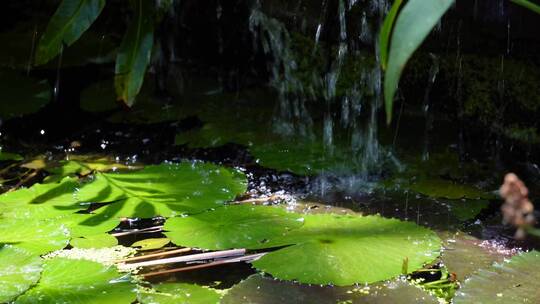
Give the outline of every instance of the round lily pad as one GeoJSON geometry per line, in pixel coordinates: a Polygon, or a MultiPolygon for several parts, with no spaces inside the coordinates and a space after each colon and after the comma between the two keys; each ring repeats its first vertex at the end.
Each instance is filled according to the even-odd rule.
{"type": "Polygon", "coordinates": [[[25,188],[10,192],[0,195],[0,214],[5,218],[31,219],[33,220],[37,219],[52,218],[76,212],[87,207],[79,204],[74,197],[75,192],[79,185],[75,179],[65,178],[60,183],[40,184],[36,184],[29,188],[25,188]]]}
{"type": "Polygon", "coordinates": [[[135,217],[148,218],[160,215],[167,217],[188,213],[200,212],[210,208],[221,206],[224,202],[231,200],[246,190],[246,179],[244,174],[238,171],[207,163],[195,162],[184,162],[177,164],[165,164],[146,167],[142,170],[125,173],[96,173],[95,179],[81,188],[77,196],[79,202],[89,202],[112,203],[95,211],[113,217],[135,217]]]}
{"type": "Polygon", "coordinates": [[[404,268],[411,272],[434,260],[439,255],[440,245],[440,239],[430,230],[419,226],[413,223],[373,216],[304,215],[305,222],[303,226],[277,238],[272,239],[268,245],[279,246],[289,246],[269,253],[252,263],[256,268],[277,278],[288,280],[296,280],[303,283],[324,284],[332,284],[342,286],[357,283],[370,283],[392,278],[402,273],[404,268]]]}
{"type": "Polygon", "coordinates": [[[192,284],[180,283],[161,283],[163,284],[153,285],[153,289],[140,288],[138,296],[139,302],[143,304],[210,304],[214,303],[215,304],[220,303],[221,295],[216,290],[206,287],[192,284]]]}
{"type": "Polygon", "coordinates": [[[150,239],[146,239],[138,241],[132,244],[131,247],[140,247],[139,251],[140,250],[152,250],[161,248],[165,246],[170,243],[170,239],[166,238],[148,238],[150,239]]]}
{"type": "Polygon", "coordinates": [[[124,164],[115,162],[115,161],[106,157],[94,156],[73,156],[68,160],[63,160],[52,166],[47,166],[46,171],[52,174],[45,179],[47,183],[58,181],[67,176],[73,177],[79,175],[85,176],[93,172],[100,172],[115,171],[119,169],[130,169],[131,167],[124,164]]]}
{"type": "Polygon", "coordinates": [[[463,198],[474,199],[488,199],[493,198],[493,195],[485,192],[475,187],[466,185],[453,183],[453,182],[440,179],[425,179],[412,184],[409,188],[414,191],[430,197],[446,198],[451,199],[459,199],[463,198]]]}
{"type": "Polygon", "coordinates": [[[52,251],[64,248],[68,243],[70,237],[69,230],[62,223],[50,220],[7,219],[0,219],[0,244],[10,244],[16,247],[24,249],[35,254],[43,254],[52,251]]]}
{"type": "Polygon", "coordinates": [[[77,248],[85,249],[96,248],[96,249],[103,248],[112,247],[118,245],[118,240],[113,236],[109,234],[105,233],[100,233],[102,234],[97,234],[81,237],[74,238],[70,241],[70,245],[77,248]]]}
{"type": "Polygon", "coordinates": [[[297,229],[304,223],[301,215],[288,212],[281,208],[265,206],[239,205],[219,208],[215,210],[185,217],[177,217],[168,219],[164,227],[165,233],[175,244],[185,246],[216,250],[235,248],[248,248],[252,249],[268,247],[270,240],[281,236],[292,229],[297,229]]]}
{"type": "Polygon", "coordinates": [[[104,304],[131,303],[135,300],[135,285],[130,282],[130,277],[119,273],[113,266],[107,266],[94,262],[86,260],[78,260],[56,257],[45,262],[41,278],[38,284],[17,299],[16,303],[73,303],[77,304],[96,303],[104,304]]]}
{"type": "Polygon", "coordinates": [[[42,261],[40,257],[24,250],[18,249],[12,246],[7,245],[0,248],[0,302],[5,303],[9,302],[19,295],[23,293],[39,280],[42,267],[42,261]]]}
{"type": "Polygon", "coordinates": [[[537,251],[532,251],[512,258],[507,263],[495,264],[491,267],[479,271],[464,282],[461,289],[459,289],[453,302],[457,304],[464,303],[540,303],[540,253],[537,251]]]}
{"type": "Polygon", "coordinates": [[[345,287],[310,285],[278,280],[257,274],[251,276],[239,284],[235,285],[223,298],[221,303],[225,304],[248,303],[266,304],[283,303],[318,303],[331,304],[344,303],[397,304],[408,304],[412,303],[433,304],[441,303],[437,299],[421,289],[410,284],[405,281],[399,280],[373,284],[366,286],[353,286],[345,287]]]}

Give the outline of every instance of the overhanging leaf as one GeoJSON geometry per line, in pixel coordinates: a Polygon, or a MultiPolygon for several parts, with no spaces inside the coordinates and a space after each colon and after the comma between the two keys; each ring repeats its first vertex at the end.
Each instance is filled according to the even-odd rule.
{"type": "Polygon", "coordinates": [[[100,14],[105,4],[106,0],[63,0],[55,13],[52,17],[44,33],[40,39],[36,52],[35,63],[38,65],[45,64],[60,53],[64,45],[69,46],[79,39],[83,33],[87,30],[100,14]]]}
{"type": "Polygon", "coordinates": [[[388,58],[388,47],[393,25],[398,12],[402,2],[402,0],[395,0],[390,10],[385,18],[379,37],[379,49],[381,60],[381,62],[383,69],[386,69],[388,58]]]}
{"type": "Polygon", "coordinates": [[[153,20],[153,4],[151,1],[137,0],[134,7],[135,13],[135,20],[132,21],[125,35],[117,55],[115,71],[115,85],[117,98],[128,106],[132,106],[142,86],[147,67],[150,61],[153,44],[154,35],[153,20]]]}
{"type": "Polygon", "coordinates": [[[481,270],[463,283],[463,287],[458,290],[453,302],[457,304],[464,303],[538,303],[540,299],[540,254],[538,251],[532,251],[518,256],[514,256],[509,262],[495,265],[489,268],[481,270]]]}
{"type": "Polygon", "coordinates": [[[42,267],[42,261],[40,257],[23,250],[8,245],[6,246],[0,247],[0,303],[7,303],[13,300],[14,298],[23,293],[39,280],[42,267]]]}
{"type": "Polygon", "coordinates": [[[149,218],[159,215],[167,217],[188,213],[196,213],[211,208],[220,206],[226,201],[234,199],[237,195],[244,192],[246,188],[245,176],[240,172],[211,164],[196,162],[184,162],[177,164],[168,164],[148,166],[142,170],[126,173],[97,173],[94,181],[81,187],[77,197],[80,202],[89,202],[112,203],[95,211],[111,217],[136,217],[149,218]]]}
{"type": "Polygon", "coordinates": [[[46,261],[44,265],[42,276],[38,284],[17,299],[16,303],[73,303],[77,304],[96,303],[105,304],[132,303],[135,299],[134,285],[130,282],[130,278],[119,274],[114,267],[103,265],[95,262],[84,260],[75,260],[57,257],[46,261]]]}
{"type": "Polygon", "coordinates": [[[371,283],[391,278],[402,273],[404,261],[408,261],[408,271],[414,271],[437,257],[440,246],[440,240],[432,231],[409,222],[403,222],[393,219],[387,219],[377,216],[366,216],[306,215],[304,225],[298,229],[293,230],[279,238],[271,240],[269,245],[279,246],[292,245],[269,253],[252,263],[256,268],[272,275],[277,278],[288,280],[296,280],[302,283],[325,284],[334,284],[340,286],[351,285],[355,283],[371,283]]]}
{"type": "Polygon", "coordinates": [[[387,68],[385,74],[384,85],[385,105],[388,124],[392,118],[392,109],[394,96],[403,70],[407,62],[414,52],[417,49],[444,14],[454,2],[454,0],[432,0],[428,1],[422,0],[408,0],[400,12],[393,31],[390,48],[387,68]]]}
{"type": "Polygon", "coordinates": [[[302,217],[298,214],[287,212],[280,208],[264,206],[241,205],[237,206],[228,206],[211,211],[186,217],[177,217],[168,219],[164,226],[165,233],[175,244],[184,246],[218,250],[234,248],[265,248],[267,243],[275,237],[279,237],[290,230],[298,228],[302,225],[302,217]]]}
{"type": "Polygon", "coordinates": [[[540,5],[538,5],[530,1],[526,0],[511,0],[511,1],[528,9],[536,13],[540,14],[540,5]]]}
{"type": "Polygon", "coordinates": [[[192,284],[180,283],[161,283],[163,284],[153,285],[153,289],[139,288],[138,299],[141,304],[205,304],[220,303],[221,295],[216,290],[206,287],[192,284]]]}

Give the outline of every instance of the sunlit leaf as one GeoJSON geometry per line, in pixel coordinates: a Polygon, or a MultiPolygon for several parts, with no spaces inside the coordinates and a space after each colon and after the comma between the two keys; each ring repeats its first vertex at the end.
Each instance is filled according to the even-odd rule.
{"type": "Polygon", "coordinates": [[[479,271],[474,275],[465,281],[460,289],[459,289],[453,302],[457,304],[464,303],[538,303],[540,299],[540,253],[536,251],[532,251],[512,258],[508,261],[479,271]]]}
{"type": "Polygon", "coordinates": [[[220,302],[221,295],[215,290],[210,288],[192,284],[180,283],[161,283],[163,284],[152,285],[153,289],[140,288],[138,296],[139,302],[143,304],[214,304],[220,302]]]}
{"type": "Polygon", "coordinates": [[[148,238],[150,239],[146,239],[138,241],[132,244],[131,247],[140,247],[139,251],[140,250],[152,250],[161,248],[165,246],[170,243],[170,239],[166,238],[148,238]]]}
{"type": "Polygon", "coordinates": [[[150,1],[136,0],[134,9],[135,17],[131,22],[129,27],[125,35],[117,55],[115,73],[115,85],[117,98],[128,106],[132,106],[142,86],[144,79],[147,67],[150,61],[153,44],[154,35],[153,20],[153,3],[150,1]]]}
{"type": "Polygon", "coordinates": [[[23,250],[7,245],[0,248],[0,303],[8,303],[16,297],[24,292],[39,280],[42,267],[42,261],[40,257],[23,250]]]}
{"type": "Polygon", "coordinates": [[[74,196],[75,192],[79,185],[75,179],[65,178],[60,183],[40,184],[36,184],[29,188],[25,188],[10,192],[0,195],[0,216],[7,218],[28,219],[39,219],[54,218],[60,216],[68,215],[88,207],[79,204],[74,196]]]}
{"type": "Polygon", "coordinates": [[[0,102],[0,119],[4,120],[36,112],[49,102],[51,95],[50,87],[46,81],[41,81],[30,78],[13,71],[6,69],[0,69],[0,98],[3,102],[0,102]]]}
{"type": "Polygon", "coordinates": [[[100,14],[105,4],[106,0],[63,0],[55,13],[52,17],[44,33],[41,37],[36,51],[35,64],[40,65],[46,63],[59,54],[64,46],[69,46],[79,39],[83,33],[87,30],[100,14]]]}
{"type": "Polygon", "coordinates": [[[112,247],[118,245],[118,240],[113,236],[109,234],[105,233],[95,234],[84,237],[78,237],[74,238],[70,241],[70,245],[77,248],[87,248],[85,249],[94,248],[101,248],[112,247]]]}
{"type": "Polygon", "coordinates": [[[355,283],[371,283],[392,278],[402,273],[404,261],[407,261],[407,270],[411,272],[434,260],[439,254],[440,240],[432,231],[409,222],[372,216],[305,215],[304,225],[298,229],[293,230],[279,238],[270,240],[269,245],[279,246],[292,245],[269,253],[252,263],[256,268],[277,278],[288,280],[296,280],[303,283],[324,284],[334,284],[340,286],[351,285],[355,283]]]}
{"type": "Polygon", "coordinates": [[[301,215],[288,212],[280,208],[264,206],[241,205],[219,208],[215,210],[186,217],[177,217],[168,219],[164,227],[165,233],[175,244],[184,246],[218,250],[234,248],[264,248],[268,242],[274,238],[279,237],[288,231],[300,227],[303,223],[301,215]]]}
{"type": "Polygon", "coordinates": [[[178,164],[165,164],[145,167],[143,170],[126,173],[97,173],[94,180],[81,188],[77,195],[80,202],[89,202],[112,203],[95,211],[95,212],[113,217],[136,217],[149,218],[159,215],[167,217],[187,213],[195,213],[211,208],[220,206],[226,201],[234,199],[237,195],[244,192],[246,188],[245,176],[240,172],[211,164],[196,162],[185,162],[178,164]]]}
{"type": "Polygon", "coordinates": [[[9,244],[27,251],[34,254],[43,254],[64,248],[69,243],[70,235],[69,230],[61,223],[50,220],[7,219],[1,217],[0,220],[0,244],[9,244]]]}
{"type": "Polygon", "coordinates": [[[118,273],[114,267],[110,266],[105,266],[95,262],[84,260],[75,260],[58,257],[45,261],[41,279],[37,285],[18,298],[15,303],[67,303],[82,304],[90,303],[103,304],[132,303],[135,299],[135,285],[130,282],[130,278],[118,273]]]}
{"type": "Polygon", "coordinates": [[[385,104],[388,124],[392,118],[392,109],[394,97],[402,72],[407,62],[414,52],[421,44],[441,18],[454,2],[454,0],[432,0],[428,1],[422,0],[408,0],[400,12],[395,25],[392,35],[387,68],[385,73],[384,86],[385,104]]]}
{"type": "Polygon", "coordinates": [[[73,156],[68,160],[63,160],[56,164],[47,166],[45,170],[52,174],[44,180],[49,183],[57,181],[67,176],[73,177],[79,175],[84,176],[94,172],[101,172],[114,171],[124,169],[137,168],[134,166],[129,166],[122,163],[119,163],[108,157],[100,156],[73,156]]]}

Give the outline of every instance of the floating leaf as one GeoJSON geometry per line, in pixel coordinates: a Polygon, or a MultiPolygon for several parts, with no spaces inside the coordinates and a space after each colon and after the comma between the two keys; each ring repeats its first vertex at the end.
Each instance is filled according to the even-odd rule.
{"type": "Polygon", "coordinates": [[[307,303],[336,304],[343,303],[402,304],[418,303],[427,304],[435,304],[439,303],[436,298],[428,294],[424,291],[401,280],[387,282],[374,284],[368,286],[348,287],[323,286],[302,284],[286,281],[281,281],[266,277],[256,274],[236,285],[223,297],[221,303],[226,304],[246,303],[269,304],[280,303],[284,304],[307,303]]]}
{"type": "Polygon", "coordinates": [[[101,156],[73,156],[68,160],[63,160],[53,166],[47,166],[46,170],[53,175],[46,178],[47,183],[53,182],[70,175],[71,177],[79,175],[85,176],[93,172],[100,172],[115,171],[121,169],[125,169],[136,168],[115,161],[107,157],[101,156]]]}
{"type": "Polygon", "coordinates": [[[293,245],[288,247],[272,252],[253,262],[255,267],[278,278],[288,280],[297,280],[302,283],[346,285],[351,285],[355,283],[371,283],[391,278],[401,274],[404,261],[408,259],[408,271],[414,271],[437,257],[440,246],[440,240],[432,231],[409,222],[404,222],[393,219],[387,219],[377,216],[366,216],[306,215],[304,225],[280,237],[271,240],[269,245],[278,246],[293,245]]]}
{"type": "Polygon", "coordinates": [[[150,239],[146,239],[138,241],[132,244],[131,247],[140,247],[140,250],[152,250],[161,248],[165,246],[170,243],[170,239],[166,238],[148,238],[150,239]]]}
{"type": "Polygon", "coordinates": [[[175,244],[190,247],[197,247],[207,249],[218,250],[234,248],[265,248],[267,243],[274,238],[282,235],[292,229],[300,228],[302,221],[301,215],[288,212],[280,208],[264,206],[240,205],[238,206],[229,206],[206,212],[186,217],[177,217],[168,219],[164,227],[165,233],[175,244]]]}
{"type": "Polygon", "coordinates": [[[408,0],[400,12],[395,25],[392,36],[387,67],[384,79],[384,90],[387,119],[388,124],[392,118],[392,109],[394,96],[403,70],[407,62],[414,52],[420,45],[444,14],[454,2],[454,0],[433,0],[429,1],[421,0],[408,0]]]}
{"type": "Polygon", "coordinates": [[[0,302],[5,304],[9,302],[19,295],[23,293],[39,280],[42,267],[42,261],[40,257],[23,250],[7,245],[0,248],[0,302]]]}
{"type": "Polygon", "coordinates": [[[103,265],[95,262],[84,260],[75,260],[57,257],[46,261],[44,265],[42,276],[38,284],[17,299],[16,303],[96,303],[105,304],[132,303],[135,299],[134,285],[130,282],[130,278],[118,273],[114,267],[103,265]]]}
{"type": "Polygon", "coordinates": [[[29,188],[25,188],[10,192],[0,195],[0,215],[6,218],[29,219],[38,219],[53,218],[73,213],[86,208],[78,203],[73,195],[79,185],[74,179],[66,178],[59,183],[43,184],[36,184],[29,188]]]}
{"type": "Polygon", "coordinates": [[[153,285],[153,289],[140,288],[139,290],[138,299],[140,303],[145,304],[206,304],[219,303],[221,296],[218,292],[210,288],[192,284],[178,283],[161,283],[163,284],[153,285]]]}
{"type": "Polygon", "coordinates": [[[461,281],[468,277],[480,269],[488,267],[495,262],[501,262],[504,260],[505,256],[495,250],[490,250],[487,248],[481,246],[481,241],[471,236],[461,233],[456,233],[456,234],[444,236],[444,248],[441,254],[441,260],[448,270],[449,271],[457,275],[457,279],[461,281]]]}
{"type": "Polygon", "coordinates": [[[411,190],[427,196],[436,198],[459,199],[463,198],[474,199],[488,199],[493,198],[493,195],[485,192],[475,187],[462,184],[458,184],[450,181],[439,179],[426,179],[415,182],[410,185],[411,190]]]}
{"type": "Polygon", "coordinates": [[[10,244],[15,247],[24,249],[34,254],[43,254],[52,251],[64,248],[68,244],[70,236],[69,231],[63,224],[49,220],[8,219],[0,218],[0,231],[3,231],[0,235],[0,244],[10,244]]]}
{"type": "Polygon", "coordinates": [[[153,20],[153,4],[151,1],[137,0],[134,7],[135,13],[135,20],[132,21],[125,35],[117,55],[115,71],[115,85],[117,98],[128,106],[132,106],[142,86],[146,72],[147,67],[150,61],[153,44],[154,35],[153,20]]]}
{"type": "Polygon", "coordinates": [[[509,262],[495,265],[489,268],[481,270],[465,281],[460,289],[459,289],[453,302],[457,304],[464,303],[538,303],[540,299],[540,259],[540,253],[536,251],[532,251],[518,256],[514,256],[509,262]]]}
{"type": "Polygon", "coordinates": [[[51,94],[50,88],[46,80],[44,81],[35,80],[10,70],[0,69],[0,98],[2,101],[0,104],[0,118],[4,120],[36,112],[49,102],[51,94]]]}
{"type": "Polygon", "coordinates": [[[112,247],[118,245],[118,240],[113,236],[109,234],[105,233],[95,234],[89,236],[73,238],[70,242],[70,245],[77,248],[87,249],[94,248],[98,249],[103,248],[112,247]]]}
{"type": "Polygon", "coordinates": [[[167,217],[187,213],[195,213],[211,208],[220,206],[226,201],[234,199],[237,195],[244,192],[246,188],[245,176],[240,172],[211,164],[195,162],[185,162],[178,164],[165,164],[145,167],[143,170],[126,173],[97,173],[94,181],[83,186],[78,194],[78,201],[83,202],[99,202],[111,204],[97,210],[96,213],[106,214],[112,217],[136,217],[149,218],[159,215],[167,217]]]}
{"type": "Polygon", "coordinates": [[[83,33],[87,30],[100,14],[105,4],[106,0],[63,0],[55,13],[52,17],[44,33],[40,39],[37,49],[35,61],[37,65],[45,64],[60,53],[64,45],[69,46],[79,39],[83,33]]]}

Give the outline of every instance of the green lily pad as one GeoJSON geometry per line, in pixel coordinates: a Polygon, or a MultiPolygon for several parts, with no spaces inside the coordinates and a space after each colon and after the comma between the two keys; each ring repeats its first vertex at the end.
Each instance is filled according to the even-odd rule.
{"type": "Polygon", "coordinates": [[[493,195],[485,192],[475,187],[466,185],[453,183],[453,182],[440,179],[427,179],[425,180],[421,180],[410,185],[411,190],[422,194],[431,197],[439,198],[456,199],[466,198],[471,199],[489,199],[494,197],[493,195]]]}
{"type": "Polygon", "coordinates": [[[462,281],[463,280],[479,270],[490,266],[495,262],[502,262],[506,256],[494,250],[489,250],[481,246],[481,241],[471,236],[461,233],[452,234],[446,233],[440,233],[441,237],[445,241],[443,242],[444,248],[441,254],[441,261],[447,268],[451,272],[456,274],[458,280],[462,281]]]}
{"type": "Polygon", "coordinates": [[[46,80],[41,81],[30,78],[10,70],[0,69],[0,98],[2,101],[0,104],[0,116],[3,120],[18,117],[36,112],[49,102],[51,95],[51,90],[46,80]]]}
{"type": "Polygon", "coordinates": [[[78,201],[83,202],[89,202],[112,203],[95,211],[95,212],[117,217],[134,217],[149,218],[159,215],[167,217],[188,213],[196,213],[211,208],[220,206],[226,201],[231,200],[246,190],[246,180],[243,173],[208,163],[192,162],[183,162],[178,164],[165,164],[145,167],[143,170],[126,173],[96,173],[94,181],[83,186],[78,193],[78,201]]]}
{"type": "Polygon", "coordinates": [[[277,278],[288,280],[296,280],[302,283],[346,285],[351,285],[355,283],[370,283],[392,278],[402,273],[404,261],[408,260],[408,272],[413,271],[432,261],[439,255],[440,245],[440,240],[433,231],[408,222],[374,216],[305,215],[305,221],[303,226],[275,239],[270,240],[269,245],[278,246],[292,245],[269,253],[252,263],[256,268],[277,278]]]}
{"type": "Polygon", "coordinates": [[[95,262],[84,260],[75,260],[58,257],[45,261],[42,275],[38,284],[17,299],[15,303],[108,303],[112,304],[123,303],[132,303],[135,299],[135,285],[130,282],[130,278],[118,273],[114,267],[103,265],[95,262]]]}
{"type": "Polygon", "coordinates": [[[454,303],[458,304],[463,303],[538,303],[540,299],[540,253],[536,251],[532,251],[518,256],[514,256],[508,263],[496,264],[486,269],[481,270],[465,281],[462,286],[458,291],[454,299],[454,303]]]}
{"type": "Polygon", "coordinates": [[[280,303],[284,304],[305,303],[331,304],[344,303],[399,304],[420,303],[427,304],[432,303],[434,304],[439,303],[437,299],[419,288],[400,280],[374,284],[366,286],[350,287],[341,287],[300,284],[288,281],[283,281],[277,280],[256,274],[252,276],[233,287],[223,298],[221,303],[225,304],[248,303],[267,304],[280,303]]]}
{"type": "Polygon", "coordinates": [[[473,219],[484,209],[488,207],[490,201],[479,199],[467,199],[463,200],[454,200],[445,202],[448,204],[450,212],[460,221],[465,221],[473,219]]]}
{"type": "Polygon", "coordinates": [[[192,284],[180,283],[161,283],[163,284],[153,285],[153,289],[140,288],[139,290],[138,299],[140,303],[145,304],[205,304],[220,303],[221,295],[216,290],[206,287],[192,284]]]}
{"type": "Polygon", "coordinates": [[[303,223],[301,215],[287,212],[283,209],[275,207],[246,205],[221,207],[215,210],[185,217],[177,217],[168,219],[164,226],[165,233],[175,244],[190,247],[197,247],[206,249],[219,250],[234,248],[268,248],[266,244],[275,237],[279,237],[290,230],[299,228],[303,223]]]}
{"type": "Polygon", "coordinates": [[[96,234],[84,237],[80,237],[74,238],[70,241],[70,245],[77,248],[87,249],[94,248],[98,248],[96,249],[103,248],[112,247],[118,245],[118,240],[113,236],[109,234],[105,233],[96,234]]]}
{"type": "Polygon", "coordinates": [[[125,169],[136,168],[120,163],[118,163],[108,157],[100,156],[74,156],[67,160],[63,160],[56,164],[51,166],[47,166],[46,170],[53,175],[46,177],[46,183],[54,182],[68,176],[73,177],[79,175],[85,176],[93,172],[103,172],[120,170],[125,169]]]}
{"type": "Polygon", "coordinates": [[[63,223],[47,220],[10,219],[0,218],[0,231],[3,231],[0,235],[0,244],[10,244],[17,248],[21,248],[37,255],[64,248],[68,244],[70,237],[69,231],[63,223]]]}
{"type": "Polygon", "coordinates": [[[140,250],[152,250],[161,248],[165,246],[170,243],[170,239],[166,238],[148,238],[150,239],[146,239],[138,241],[132,244],[131,247],[140,247],[139,251],[140,250]]]}
{"type": "Polygon", "coordinates": [[[77,202],[74,195],[79,185],[75,179],[66,178],[58,183],[42,184],[36,184],[29,188],[25,188],[10,192],[0,195],[0,215],[5,218],[26,219],[38,219],[53,218],[66,215],[87,208],[77,202]]]}
{"type": "Polygon", "coordinates": [[[42,267],[42,261],[40,257],[23,250],[7,245],[0,248],[0,303],[7,303],[11,301],[19,295],[23,293],[27,290],[39,280],[42,267]]]}

